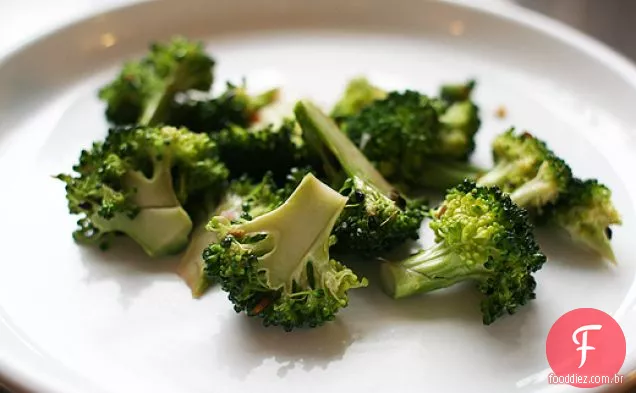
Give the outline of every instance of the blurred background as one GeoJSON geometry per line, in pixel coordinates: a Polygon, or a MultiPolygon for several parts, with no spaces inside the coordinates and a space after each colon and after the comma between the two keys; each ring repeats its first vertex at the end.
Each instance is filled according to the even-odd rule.
{"type": "Polygon", "coordinates": [[[532,10],[542,13],[566,23],[594,37],[622,53],[633,61],[636,61],[636,13],[636,1],[632,0],[514,0],[513,2],[532,10]]]}
{"type": "MultiPolygon", "coordinates": [[[[470,0],[469,2],[510,2],[561,21],[597,39],[613,48],[636,63],[636,0],[470,0]]],[[[35,36],[81,17],[89,13],[95,13],[108,8],[139,1],[140,0],[57,0],[53,4],[44,0],[0,0],[0,57],[35,36]]],[[[611,392],[636,392],[636,387],[617,388],[611,392]]],[[[11,393],[4,390],[0,385],[0,393],[11,393]]]]}

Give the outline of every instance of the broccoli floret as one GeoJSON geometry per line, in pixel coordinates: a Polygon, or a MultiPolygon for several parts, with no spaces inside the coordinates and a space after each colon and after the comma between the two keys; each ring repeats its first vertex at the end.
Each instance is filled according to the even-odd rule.
{"type": "Polygon", "coordinates": [[[450,104],[465,101],[470,99],[472,93],[475,88],[476,84],[475,80],[471,79],[463,83],[451,83],[442,85],[440,89],[440,98],[450,104]]]}
{"type": "Polygon", "coordinates": [[[212,136],[218,144],[221,158],[229,169],[232,177],[237,178],[244,175],[248,175],[253,179],[259,179],[267,172],[272,172],[277,183],[281,185],[290,170],[295,167],[304,167],[313,164],[316,160],[309,154],[302,135],[302,131],[293,119],[284,119],[279,126],[269,125],[257,128],[229,127],[212,136]]]}
{"type": "Polygon", "coordinates": [[[302,128],[306,141],[323,161],[324,171],[332,187],[339,190],[342,195],[346,196],[348,201],[334,228],[334,234],[338,240],[336,248],[366,255],[372,255],[387,251],[410,239],[417,239],[421,222],[427,213],[427,206],[424,200],[407,200],[383,177],[338,127],[334,121],[311,103],[300,101],[295,108],[296,118],[302,128]]]}
{"type": "Polygon", "coordinates": [[[611,199],[612,194],[608,187],[594,179],[583,180],[575,178],[570,184],[566,192],[557,202],[551,210],[549,215],[552,222],[566,230],[572,239],[594,251],[611,262],[616,264],[616,258],[611,245],[612,230],[610,225],[622,225],[622,219],[611,199]]]}
{"type": "Polygon", "coordinates": [[[533,228],[526,210],[515,205],[507,194],[495,187],[479,187],[473,181],[466,180],[448,192],[442,204],[434,210],[430,227],[435,235],[435,244],[429,248],[421,250],[403,261],[383,263],[381,276],[384,290],[395,299],[449,287],[465,280],[474,280],[485,297],[481,304],[484,324],[488,325],[506,313],[512,314],[535,297],[536,282],[532,274],[541,269],[546,259],[534,239],[533,228]]]}
{"type": "Polygon", "coordinates": [[[342,96],[334,106],[331,113],[331,117],[338,122],[350,116],[358,114],[365,106],[376,100],[385,98],[388,93],[384,90],[371,84],[367,78],[363,77],[356,77],[349,81],[342,96]]]}
{"type": "Polygon", "coordinates": [[[66,183],[66,195],[70,213],[82,215],[78,222],[79,228],[72,234],[77,242],[96,244],[106,248],[112,235],[123,233],[134,240],[151,256],[159,256],[178,252],[186,246],[192,226],[192,220],[184,208],[186,204],[193,205],[201,194],[220,193],[229,172],[219,160],[216,144],[206,135],[192,133],[187,130],[170,127],[153,128],[140,126],[112,128],[104,140],[95,142],[90,150],[83,150],[77,164],[73,166],[74,175],[62,174],[55,176],[66,183]]]}
{"type": "Polygon", "coordinates": [[[309,173],[288,199],[277,209],[251,220],[242,219],[234,222],[223,216],[214,217],[207,228],[221,240],[210,245],[203,253],[207,273],[211,280],[219,282],[233,304],[237,313],[244,312],[249,316],[261,318],[264,326],[281,326],[287,331],[302,327],[316,327],[333,320],[340,309],[348,306],[348,290],[366,286],[366,279],[360,279],[349,269],[329,256],[330,236],[334,224],[346,203],[346,199],[309,173]]]}
{"type": "Polygon", "coordinates": [[[572,172],[569,166],[551,150],[547,147],[546,143],[527,132],[516,134],[514,128],[511,128],[497,137],[493,143],[493,154],[495,166],[482,176],[477,179],[478,184],[485,186],[497,186],[510,195],[512,200],[517,204],[541,215],[545,206],[556,201],[560,194],[566,191],[572,177],[572,172]]]}
{"type": "Polygon", "coordinates": [[[192,131],[199,132],[213,133],[231,127],[239,127],[248,128],[258,121],[259,112],[264,108],[278,101],[279,89],[272,89],[255,96],[248,95],[245,87],[238,87],[228,82],[226,91],[217,97],[206,100],[195,99],[175,100],[170,111],[170,115],[166,122],[167,124],[186,127],[192,131]]]}
{"type": "Polygon", "coordinates": [[[481,124],[478,107],[469,100],[450,102],[435,98],[410,90],[401,92],[392,91],[383,99],[376,100],[364,107],[358,114],[348,117],[342,124],[342,128],[365,155],[388,180],[413,188],[429,187],[445,189],[460,182],[465,178],[472,179],[481,173],[480,169],[466,163],[475,148],[474,137],[481,124]]]}
{"type": "Polygon", "coordinates": [[[208,231],[206,227],[211,219],[216,216],[222,216],[231,221],[241,220],[250,220],[275,209],[281,205],[299,183],[293,176],[297,172],[291,172],[289,185],[279,188],[275,183],[271,173],[266,173],[260,182],[256,184],[249,178],[245,176],[233,181],[229,186],[221,200],[217,205],[216,200],[211,201],[209,210],[200,218],[200,222],[194,230],[189,244],[180,261],[177,271],[191,289],[194,298],[200,298],[211,284],[205,272],[205,267],[202,254],[207,247],[218,240],[214,232],[208,231]]]}
{"type": "Polygon", "coordinates": [[[167,43],[153,43],[148,54],[140,60],[126,62],[117,77],[99,90],[99,98],[107,103],[106,116],[113,125],[132,125],[136,124],[154,126],[164,123],[167,118],[172,101],[178,93],[193,90],[208,91],[213,83],[213,69],[215,65],[215,60],[206,54],[202,43],[190,41],[182,37],[175,37],[167,43]]]}

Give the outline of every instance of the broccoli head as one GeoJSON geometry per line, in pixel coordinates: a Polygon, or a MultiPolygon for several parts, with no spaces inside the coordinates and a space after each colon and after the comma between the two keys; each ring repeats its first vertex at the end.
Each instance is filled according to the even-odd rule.
{"type": "Polygon", "coordinates": [[[115,79],[104,86],[99,91],[99,98],[107,103],[106,116],[113,125],[158,125],[164,123],[167,118],[173,100],[178,93],[193,90],[208,91],[213,83],[213,69],[215,65],[215,61],[205,53],[202,43],[190,41],[182,37],[175,37],[167,43],[153,43],[148,54],[142,59],[125,63],[122,69],[115,79]]]}
{"type": "Polygon", "coordinates": [[[309,173],[285,202],[275,210],[250,220],[244,219],[233,221],[223,216],[214,217],[207,227],[221,240],[210,245],[203,253],[206,271],[211,280],[218,282],[227,293],[237,312],[245,312],[248,316],[261,318],[264,326],[280,326],[287,331],[302,327],[316,327],[333,320],[340,309],[348,306],[348,290],[366,286],[366,279],[359,279],[350,269],[329,257],[330,235],[335,222],[346,204],[346,199],[309,173]]]}
{"type": "Polygon", "coordinates": [[[113,127],[103,141],[95,142],[90,150],[83,150],[77,164],[73,166],[74,175],[62,174],[55,176],[66,184],[66,195],[70,212],[81,216],[74,237],[78,242],[98,244],[105,248],[113,235],[122,233],[135,240],[150,256],[159,256],[179,251],[186,246],[193,222],[183,206],[198,199],[198,195],[220,193],[228,175],[227,168],[219,161],[216,144],[207,136],[172,127],[140,127],[113,127]]]}
{"type": "Polygon", "coordinates": [[[583,180],[575,178],[571,183],[566,193],[556,203],[551,211],[550,217],[553,222],[567,231],[572,239],[594,251],[611,262],[616,264],[616,259],[611,244],[612,230],[610,225],[622,225],[622,220],[620,214],[612,202],[610,188],[594,179],[583,180]]]}
{"type": "Polygon", "coordinates": [[[429,187],[446,189],[450,185],[457,184],[465,178],[474,178],[480,173],[479,169],[472,166],[465,162],[475,149],[474,137],[481,124],[478,107],[469,100],[450,102],[435,98],[410,90],[401,92],[391,91],[382,99],[378,99],[367,105],[357,114],[349,117],[342,123],[342,128],[365,155],[387,179],[414,188],[429,187]]]}
{"type": "Polygon", "coordinates": [[[342,96],[334,106],[331,113],[331,117],[338,122],[350,116],[358,114],[365,106],[376,100],[386,98],[387,92],[380,88],[371,84],[367,78],[363,77],[356,77],[349,81],[342,96]]]}
{"type": "Polygon", "coordinates": [[[239,127],[248,128],[258,121],[258,117],[261,110],[277,101],[279,94],[279,89],[272,89],[254,96],[248,94],[245,87],[239,87],[227,82],[227,89],[217,97],[203,100],[189,98],[173,101],[166,123],[174,126],[185,127],[195,132],[201,132],[212,133],[232,127],[239,127]]]}
{"type": "Polygon", "coordinates": [[[259,179],[267,172],[272,172],[276,182],[281,185],[291,169],[297,167],[303,167],[312,164],[314,160],[310,155],[304,142],[301,129],[293,119],[284,119],[278,127],[272,124],[256,128],[247,128],[236,126],[229,127],[212,136],[218,144],[221,158],[228,168],[232,177],[236,178],[246,175],[254,179],[259,179]]]}
{"type": "Polygon", "coordinates": [[[410,239],[414,240],[418,238],[418,232],[422,221],[427,212],[426,201],[416,200],[407,200],[383,177],[338,127],[334,121],[311,103],[300,101],[295,108],[296,118],[302,128],[305,139],[317,156],[321,157],[326,175],[333,188],[340,190],[341,194],[347,197],[347,203],[336,224],[334,232],[337,238],[337,248],[344,251],[350,251],[366,255],[372,255],[389,250],[410,239]]]}
{"type": "Polygon", "coordinates": [[[546,206],[556,201],[559,196],[566,191],[572,177],[572,172],[569,166],[551,150],[547,146],[545,142],[526,132],[516,134],[514,128],[509,129],[495,138],[493,146],[494,167],[477,180],[478,184],[485,186],[497,186],[510,195],[515,203],[540,215],[546,206]]]}
{"type": "Polygon", "coordinates": [[[381,276],[385,292],[396,299],[448,287],[466,280],[474,281],[484,296],[481,306],[484,324],[490,324],[506,313],[512,314],[535,297],[536,282],[532,274],[541,269],[546,260],[534,238],[532,225],[526,210],[515,205],[507,194],[495,187],[481,187],[468,180],[447,192],[444,202],[432,212],[433,219],[429,224],[435,235],[435,244],[429,248],[421,250],[403,261],[383,263],[381,276]]]}

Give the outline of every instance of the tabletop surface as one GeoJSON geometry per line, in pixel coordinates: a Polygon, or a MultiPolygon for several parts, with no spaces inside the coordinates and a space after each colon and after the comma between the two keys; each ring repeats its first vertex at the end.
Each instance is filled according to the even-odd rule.
{"type": "MultiPolygon", "coordinates": [[[[599,40],[636,62],[636,25],[633,20],[636,13],[636,0],[479,0],[484,2],[495,1],[509,1],[539,12],[566,23],[599,40]]],[[[139,0],[56,0],[53,7],[47,0],[0,0],[0,58],[34,38],[47,32],[91,14],[112,8],[141,1],[139,0]]],[[[615,392],[636,392],[636,385],[618,390],[615,392]]],[[[0,385],[0,393],[11,393],[3,389],[0,385]]]]}

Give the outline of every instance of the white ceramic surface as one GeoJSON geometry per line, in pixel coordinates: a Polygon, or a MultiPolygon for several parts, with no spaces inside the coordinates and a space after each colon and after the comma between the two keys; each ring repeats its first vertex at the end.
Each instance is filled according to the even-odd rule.
{"type": "MultiPolygon", "coordinates": [[[[623,59],[594,42],[558,24],[510,6],[494,3],[481,9],[452,2],[324,0],[306,3],[292,0],[189,1],[151,2],[117,10],[59,30],[16,51],[0,65],[0,268],[0,377],[18,390],[61,393],[98,392],[317,392],[457,392],[467,388],[475,392],[557,392],[568,388],[548,385],[544,342],[551,324],[564,313],[577,307],[595,307],[612,314],[621,323],[629,343],[625,369],[636,367],[636,287],[632,240],[636,234],[636,184],[632,180],[635,166],[636,70],[623,59]],[[337,322],[316,330],[285,333],[234,313],[224,294],[216,288],[196,302],[173,271],[175,260],[149,261],[130,243],[105,253],[76,246],[70,236],[76,221],[66,213],[63,187],[49,175],[69,169],[80,150],[105,132],[102,104],[96,99],[96,89],[110,78],[124,59],[143,53],[149,41],[165,39],[176,33],[205,39],[218,62],[218,81],[246,77],[253,90],[281,84],[288,98],[309,97],[329,106],[348,78],[362,73],[386,88],[412,88],[434,93],[439,83],[475,77],[479,83],[475,96],[482,109],[483,121],[475,161],[489,164],[488,144],[493,135],[513,125],[530,130],[543,138],[572,165],[578,177],[596,176],[611,187],[626,224],[616,231],[613,242],[620,264],[614,269],[542,231],[539,237],[550,261],[538,275],[537,300],[517,314],[488,327],[481,325],[477,296],[463,288],[396,302],[386,298],[377,285],[353,292],[349,308],[340,313],[337,322]],[[509,116],[502,120],[493,115],[498,106],[505,105],[509,116]]],[[[361,270],[374,282],[376,272],[372,265],[361,270]]]]}

